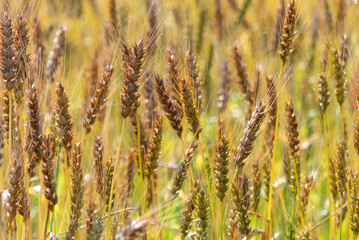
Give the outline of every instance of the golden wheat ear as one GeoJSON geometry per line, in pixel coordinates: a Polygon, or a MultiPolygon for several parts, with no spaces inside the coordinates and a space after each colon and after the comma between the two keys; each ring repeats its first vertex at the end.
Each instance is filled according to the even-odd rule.
{"type": "Polygon", "coordinates": [[[38,96],[37,89],[34,83],[29,90],[28,99],[27,106],[28,104],[28,121],[29,125],[30,145],[30,154],[31,158],[30,158],[28,166],[28,172],[30,176],[34,176],[35,172],[35,166],[41,161],[42,155],[42,131],[40,123],[40,116],[39,109],[38,96]]]}
{"type": "Polygon", "coordinates": [[[1,69],[2,79],[4,84],[6,88],[10,91],[12,90],[15,84],[16,78],[15,58],[14,45],[14,38],[12,22],[7,12],[5,12],[1,18],[0,27],[0,45],[1,55],[0,53],[1,69]]]}
{"type": "Polygon", "coordinates": [[[342,106],[344,102],[346,94],[346,72],[344,66],[343,61],[340,57],[338,50],[333,48],[332,51],[332,65],[334,77],[334,83],[336,88],[335,92],[337,101],[338,102],[340,106],[342,106]]]}
{"type": "Polygon", "coordinates": [[[84,204],[83,198],[84,196],[84,190],[85,188],[83,176],[82,155],[82,150],[81,143],[74,143],[73,150],[73,159],[71,167],[72,172],[71,177],[71,204],[70,223],[68,227],[68,232],[66,232],[66,239],[70,240],[76,238],[81,221],[81,211],[84,204]]]}
{"type": "Polygon", "coordinates": [[[338,141],[337,148],[337,152],[335,162],[335,171],[336,183],[340,198],[341,198],[345,197],[348,178],[348,148],[345,140],[343,139],[342,139],[338,141]]]}
{"type": "Polygon", "coordinates": [[[54,168],[55,168],[55,164],[54,160],[55,152],[54,145],[55,147],[54,136],[52,135],[45,135],[43,138],[42,146],[43,156],[42,166],[43,182],[45,189],[45,196],[48,201],[48,206],[49,210],[53,212],[54,208],[58,201],[58,198],[56,192],[56,178],[54,168]]]}
{"type": "Polygon", "coordinates": [[[60,59],[62,56],[64,51],[65,43],[65,37],[66,27],[61,25],[62,26],[59,26],[54,39],[53,41],[53,45],[51,51],[50,51],[46,66],[46,76],[48,80],[52,82],[55,80],[54,75],[60,64],[60,59]]]}
{"type": "Polygon", "coordinates": [[[109,94],[110,82],[114,71],[114,67],[110,65],[107,65],[105,70],[100,77],[97,82],[95,91],[91,99],[87,110],[86,115],[83,121],[83,127],[85,128],[86,134],[90,132],[91,131],[91,127],[95,122],[97,116],[106,104],[108,95],[109,94]]]}
{"type": "Polygon", "coordinates": [[[228,105],[229,97],[230,99],[231,87],[231,82],[230,73],[228,67],[228,62],[225,60],[223,60],[221,66],[221,82],[218,91],[218,99],[217,103],[218,109],[219,114],[223,114],[225,111],[228,105]]]}
{"type": "Polygon", "coordinates": [[[156,91],[163,110],[165,112],[166,116],[169,121],[172,128],[176,131],[179,138],[181,138],[183,129],[181,121],[181,114],[175,106],[174,102],[172,101],[171,100],[169,95],[167,91],[166,90],[163,80],[157,75],[155,78],[156,84],[156,91]]]}
{"type": "Polygon", "coordinates": [[[244,130],[244,135],[241,139],[238,147],[237,147],[234,159],[236,166],[239,170],[242,169],[245,164],[245,161],[253,149],[253,146],[255,141],[257,137],[257,134],[266,114],[265,110],[266,106],[266,105],[259,101],[256,106],[249,121],[248,121],[246,126],[244,130]]]}
{"type": "Polygon", "coordinates": [[[56,123],[58,131],[59,137],[59,144],[67,150],[65,151],[70,151],[72,147],[73,137],[73,125],[70,112],[69,109],[69,99],[65,90],[63,86],[60,82],[58,82],[55,91],[56,96],[55,113],[56,123]]]}
{"type": "Polygon", "coordinates": [[[190,166],[192,158],[196,149],[198,145],[194,140],[186,150],[185,155],[181,162],[173,179],[173,183],[171,187],[170,186],[170,191],[173,199],[177,197],[187,176],[187,172],[190,166]]]}
{"type": "Polygon", "coordinates": [[[199,190],[200,184],[199,180],[196,180],[191,188],[191,190],[186,199],[183,207],[181,211],[180,226],[181,235],[182,239],[186,238],[191,228],[192,223],[194,219],[194,215],[193,213],[195,209],[195,205],[197,196],[199,190]]]}
{"type": "Polygon", "coordinates": [[[28,76],[27,72],[30,68],[30,55],[26,52],[29,44],[28,27],[27,20],[19,14],[16,21],[15,26],[16,33],[15,38],[15,42],[14,46],[15,52],[16,68],[17,72],[16,79],[14,87],[14,95],[16,103],[21,103],[24,95],[24,84],[28,76]]]}
{"type": "Polygon", "coordinates": [[[96,188],[97,192],[101,197],[102,200],[104,196],[104,178],[103,159],[103,140],[101,136],[97,136],[94,138],[93,155],[93,163],[95,172],[96,180],[96,188]]]}
{"type": "Polygon", "coordinates": [[[214,162],[214,174],[215,182],[216,194],[222,203],[224,201],[223,200],[225,196],[228,189],[229,175],[228,177],[229,169],[229,161],[230,143],[228,138],[222,132],[218,138],[216,144],[214,162]]]}
{"type": "Polygon", "coordinates": [[[297,15],[296,10],[296,4],[295,0],[291,0],[288,4],[287,10],[286,11],[286,15],[282,31],[282,35],[281,37],[279,55],[283,63],[287,61],[289,56],[290,56],[294,49],[293,47],[293,43],[296,33],[296,32],[295,28],[297,15]]]}

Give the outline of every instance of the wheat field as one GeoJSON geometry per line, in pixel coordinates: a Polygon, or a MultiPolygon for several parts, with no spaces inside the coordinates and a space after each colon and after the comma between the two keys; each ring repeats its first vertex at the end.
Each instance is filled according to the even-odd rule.
{"type": "Polygon", "coordinates": [[[104,239],[108,240],[157,239],[359,239],[359,29],[359,6],[355,0],[324,0],[320,1],[290,0],[22,0],[1,0],[0,8],[0,239],[104,239]]]}

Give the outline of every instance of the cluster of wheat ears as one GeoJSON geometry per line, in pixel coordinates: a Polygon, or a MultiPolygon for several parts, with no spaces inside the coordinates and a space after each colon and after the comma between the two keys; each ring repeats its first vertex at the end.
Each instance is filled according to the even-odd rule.
{"type": "Polygon", "coordinates": [[[357,21],[358,11],[356,3],[343,0],[306,1],[198,0],[169,1],[155,0],[122,1],[40,0],[4,0],[1,7],[0,34],[0,110],[0,239],[7,239],[244,239],[359,239],[359,71],[356,60],[358,41],[357,21]]]}

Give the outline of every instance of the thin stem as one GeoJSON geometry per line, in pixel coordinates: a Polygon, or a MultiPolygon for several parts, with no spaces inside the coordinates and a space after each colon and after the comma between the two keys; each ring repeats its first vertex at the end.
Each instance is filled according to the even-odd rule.
{"type": "MultiPolygon", "coordinates": [[[[273,200],[273,196],[272,198],[273,193],[274,173],[276,152],[277,146],[277,141],[278,129],[280,110],[281,90],[281,84],[284,66],[285,63],[282,61],[281,65],[279,78],[278,83],[278,88],[277,107],[277,111],[276,115],[275,128],[273,146],[273,152],[271,162],[271,167],[270,180],[268,202],[268,209],[267,218],[271,221],[272,208],[273,200]]],[[[271,233],[270,233],[273,226],[273,224],[269,224],[268,226],[267,233],[267,238],[268,240],[271,233]]]]}
{"type": "MultiPolygon", "coordinates": [[[[327,171],[327,182],[328,192],[329,210],[329,216],[331,216],[332,210],[331,194],[330,189],[330,165],[329,158],[328,141],[326,127],[326,123],[325,125],[326,119],[326,114],[324,111],[323,116],[323,125],[324,133],[325,145],[326,153],[327,171]]],[[[329,220],[330,232],[330,239],[333,239],[333,229],[332,225],[333,225],[331,217],[329,220]]]]}
{"type": "MultiPolygon", "coordinates": [[[[123,119],[123,122],[121,132],[119,145],[118,147],[118,151],[116,157],[114,169],[114,173],[118,172],[117,171],[118,165],[123,139],[125,127],[126,119],[123,119]]],[[[111,206],[113,190],[115,181],[117,179],[115,179],[117,175],[115,174],[112,180],[110,192],[110,196],[109,203],[111,206]]],[[[110,212],[111,212],[109,209],[108,214],[108,233],[108,237],[107,239],[109,240],[111,235],[111,227],[112,221],[111,223],[110,212]]]]}
{"type": "Polygon", "coordinates": [[[48,207],[47,206],[47,211],[45,221],[45,226],[44,224],[45,227],[43,236],[46,236],[47,231],[47,227],[49,219],[50,211],[48,207]]]}
{"type": "Polygon", "coordinates": [[[156,237],[156,240],[158,240],[160,236],[164,223],[167,217],[172,204],[174,199],[171,199],[168,207],[167,208],[166,213],[161,223],[160,228],[156,237]]]}
{"type": "Polygon", "coordinates": [[[137,113],[135,113],[135,117],[137,125],[137,141],[138,155],[140,174],[140,180],[141,190],[142,208],[143,214],[145,214],[146,210],[146,204],[144,179],[143,175],[144,175],[143,171],[144,171],[143,167],[144,167],[142,160],[141,153],[141,149],[140,136],[141,138],[140,131],[140,125],[137,113]]]}
{"type": "Polygon", "coordinates": [[[38,163],[39,174],[40,178],[40,188],[38,196],[38,234],[39,240],[42,240],[42,215],[41,217],[42,209],[41,199],[42,193],[42,176],[40,163],[38,163]]]}
{"type": "Polygon", "coordinates": [[[339,222],[340,220],[339,229],[339,240],[341,240],[342,228],[342,211],[343,213],[342,204],[342,195],[340,198],[340,217],[339,222]]]}
{"type": "Polygon", "coordinates": [[[53,221],[53,225],[54,239],[56,239],[56,222],[55,218],[56,220],[55,214],[55,210],[52,211],[53,221]]]}
{"type": "Polygon", "coordinates": [[[222,240],[225,239],[224,236],[224,228],[223,230],[224,226],[223,219],[224,219],[223,212],[223,204],[224,206],[223,200],[220,200],[220,237],[222,240]]]}

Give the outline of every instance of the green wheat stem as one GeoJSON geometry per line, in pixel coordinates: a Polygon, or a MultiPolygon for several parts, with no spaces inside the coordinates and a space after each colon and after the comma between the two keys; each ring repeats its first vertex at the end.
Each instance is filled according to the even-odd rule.
{"type": "MultiPolygon", "coordinates": [[[[323,112],[323,125],[324,133],[325,145],[326,153],[327,171],[327,182],[328,192],[329,210],[329,216],[331,216],[332,210],[332,205],[330,187],[330,170],[329,155],[328,142],[326,126],[326,114],[327,113],[323,112]]],[[[330,237],[330,239],[333,239],[333,226],[332,218],[329,218],[330,237]]]]}
{"type": "MultiPolygon", "coordinates": [[[[114,173],[118,172],[117,171],[120,155],[123,139],[124,133],[126,121],[126,119],[123,119],[123,122],[121,131],[120,140],[116,157],[114,169],[114,173]]],[[[111,234],[111,227],[112,223],[110,215],[111,212],[109,209],[108,214],[108,234],[107,239],[110,240],[111,234]]],[[[112,180],[110,192],[110,196],[109,203],[111,207],[111,205],[113,192],[115,180],[115,178],[117,175],[115,174],[112,180]]],[[[108,208],[110,209],[110,207],[108,208]]]]}
{"type": "Polygon", "coordinates": [[[141,192],[142,206],[142,210],[144,214],[146,211],[146,204],[144,179],[143,174],[144,176],[143,169],[144,171],[143,166],[144,166],[142,160],[141,154],[140,135],[140,127],[138,115],[139,114],[135,113],[135,117],[137,125],[137,141],[138,155],[140,174],[140,178],[141,192]]]}
{"type": "MultiPolygon", "coordinates": [[[[275,166],[275,159],[277,147],[278,128],[279,120],[280,109],[281,89],[281,84],[284,67],[285,62],[282,61],[281,65],[279,78],[278,83],[278,88],[277,107],[277,111],[276,115],[275,128],[273,146],[273,152],[271,162],[270,182],[269,189],[269,194],[267,219],[271,222],[272,207],[273,201],[273,196],[272,198],[273,192],[274,174],[275,174],[274,170],[275,166]]],[[[268,225],[267,234],[268,239],[270,235],[270,231],[273,226],[273,223],[268,225]]]]}

